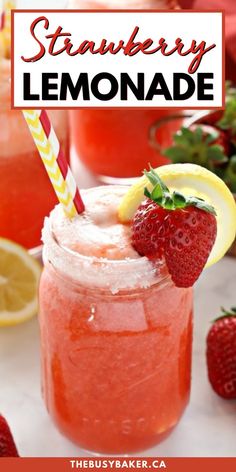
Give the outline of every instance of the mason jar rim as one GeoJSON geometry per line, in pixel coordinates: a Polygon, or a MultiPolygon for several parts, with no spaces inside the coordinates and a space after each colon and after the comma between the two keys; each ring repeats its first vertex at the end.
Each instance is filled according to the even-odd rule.
{"type": "Polygon", "coordinates": [[[49,218],[45,218],[44,227],[42,233],[42,239],[44,243],[43,250],[43,262],[46,267],[48,263],[65,278],[84,286],[94,288],[107,289],[113,293],[130,290],[137,290],[149,288],[156,284],[160,285],[172,282],[164,260],[153,262],[149,261],[146,257],[119,259],[108,259],[95,256],[89,256],[81,254],[59,243],[54,232],[49,218]]]}

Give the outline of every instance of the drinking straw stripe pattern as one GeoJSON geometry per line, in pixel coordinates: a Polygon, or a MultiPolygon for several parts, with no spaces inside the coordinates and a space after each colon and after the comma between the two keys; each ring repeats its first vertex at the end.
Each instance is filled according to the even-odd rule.
{"type": "Polygon", "coordinates": [[[47,114],[45,110],[42,110],[40,116],[40,120],[46,135],[48,138],[54,152],[57,157],[57,162],[63,177],[67,183],[67,187],[71,190],[72,195],[75,195],[73,200],[76,208],[81,209],[79,212],[84,212],[84,205],[83,203],[75,181],[69,166],[66,160],[65,160],[63,152],[60,146],[54,130],[49,119],[47,114]]]}
{"type": "Polygon", "coordinates": [[[23,113],[28,126],[35,143],[42,159],[50,179],[59,200],[62,205],[67,216],[71,218],[84,211],[84,205],[72,173],[65,158],[56,135],[46,111],[44,110],[24,110],[23,113]]]}

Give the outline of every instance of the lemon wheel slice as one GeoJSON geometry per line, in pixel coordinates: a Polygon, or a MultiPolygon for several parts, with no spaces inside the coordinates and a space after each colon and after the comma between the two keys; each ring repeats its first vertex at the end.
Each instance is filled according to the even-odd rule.
{"type": "MultiPolygon", "coordinates": [[[[207,267],[215,263],[222,258],[233,242],[235,238],[236,230],[236,204],[232,194],[224,182],[214,174],[208,170],[200,166],[193,164],[170,164],[155,169],[160,177],[171,190],[177,190],[186,195],[196,196],[203,199],[215,208],[217,215],[217,238],[206,265],[207,267]]],[[[151,190],[152,186],[144,175],[130,188],[122,200],[119,207],[118,212],[119,220],[124,223],[130,221],[133,217],[139,205],[144,198],[144,186],[151,190]]]]}
{"type": "Polygon", "coordinates": [[[37,312],[38,307],[37,296],[38,283],[41,271],[41,266],[24,248],[13,242],[6,239],[0,238],[0,326],[8,326],[17,324],[27,320],[34,316],[37,312]]]}

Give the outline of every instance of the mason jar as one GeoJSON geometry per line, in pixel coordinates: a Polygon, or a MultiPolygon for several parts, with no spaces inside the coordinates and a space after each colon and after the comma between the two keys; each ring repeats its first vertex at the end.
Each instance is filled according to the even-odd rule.
{"type": "MultiPolygon", "coordinates": [[[[190,386],[192,332],[192,289],[178,288],[173,284],[163,261],[154,268],[145,257],[122,258],[123,247],[111,247],[116,259],[105,259],[103,248],[98,254],[99,240],[97,231],[89,232],[89,219],[86,215],[79,215],[77,224],[75,219],[71,222],[67,241],[61,242],[58,227],[58,214],[54,212],[45,222],[43,233],[44,248],[43,252],[44,268],[39,291],[43,398],[49,413],[55,424],[61,432],[84,449],[97,453],[112,454],[134,453],[156,445],[168,435],[177,424],[189,400],[190,386]],[[81,240],[77,228],[85,224],[86,234],[90,234],[94,242],[89,252],[84,251],[88,240],[81,240]],[[71,242],[76,235],[76,244],[71,242]]],[[[104,195],[103,215],[109,206],[109,202],[117,192],[117,186],[91,188],[81,193],[87,207],[86,195],[93,199],[96,212],[96,220],[100,221],[96,207],[103,191],[104,195]]],[[[108,228],[106,215],[100,223],[103,232],[108,228]]],[[[64,235],[67,223],[63,220],[60,228],[64,235]]]]}

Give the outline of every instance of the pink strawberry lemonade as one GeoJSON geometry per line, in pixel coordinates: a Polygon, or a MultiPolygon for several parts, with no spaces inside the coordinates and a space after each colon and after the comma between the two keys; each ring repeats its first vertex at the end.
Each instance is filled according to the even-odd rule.
{"type": "Polygon", "coordinates": [[[163,261],[154,265],[145,257],[140,257],[131,244],[131,226],[121,224],[117,217],[117,207],[128,187],[110,186],[91,189],[81,192],[87,211],[72,220],[66,219],[60,206],[56,207],[45,222],[43,233],[45,266],[40,285],[40,325],[41,329],[43,394],[48,411],[60,431],[83,448],[96,452],[110,454],[135,452],[154,446],[170,433],[179,420],[189,400],[190,384],[192,330],[192,289],[174,287],[163,261]]]}

